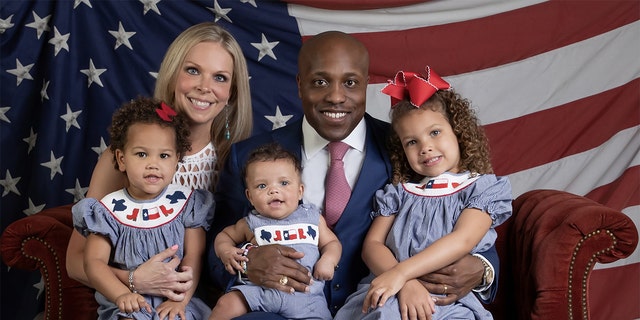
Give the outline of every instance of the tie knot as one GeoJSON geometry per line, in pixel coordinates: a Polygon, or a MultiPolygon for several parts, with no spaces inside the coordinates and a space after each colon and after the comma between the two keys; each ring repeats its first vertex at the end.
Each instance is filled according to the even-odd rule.
{"type": "Polygon", "coordinates": [[[330,156],[332,160],[342,160],[344,156],[349,149],[350,147],[349,145],[345,143],[340,141],[335,141],[337,142],[330,142],[328,145],[330,156]]]}

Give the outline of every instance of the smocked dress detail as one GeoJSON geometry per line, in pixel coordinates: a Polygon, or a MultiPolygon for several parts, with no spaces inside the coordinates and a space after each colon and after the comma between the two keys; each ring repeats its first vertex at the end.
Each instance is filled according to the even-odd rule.
{"type": "MultiPolygon", "coordinates": [[[[130,197],[125,189],[109,194],[99,201],[92,198],[85,198],[72,207],[74,226],[83,236],[93,233],[106,237],[112,243],[112,257],[109,264],[120,269],[133,270],[155,255],[175,244],[179,245],[177,256],[182,259],[184,251],[183,247],[186,228],[203,228],[208,231],[213,215],[214,204],[212,194],[208,191],[199,189],[195,190],[177,185],[169,185],[157,198],[146,201],[139,201],[130,197]]],[[[135,319],[158,319],[154,309],[164,301],[165,297],[143,295],[154,311],[148,314],[145,310],[129,314],[120,312],[116,305],[109,301],[100,293],[96,291],[96,299],[100,305],[98,312],[100,320],[113,319],[120,317],[131,317],[135,319]]],[[[206,319],[211,310],[206,304],[194,296],[188,304],[186,311],[188,319],[206,319]]]]}
{"type": "MultiPolygon", "coordinates": [[[[493,245],[497,236],[494,228],[509,218],[512,212],[512,197],[510,183],[506,177],[497,177],[492,174],[482,175],[473,177],[467,172],[456,174],[446,172],[437,177],[425,179],[418,183],[389,184],[382,190],[377,191],[375,198],[377,209],[372,213],[372,217],[396,215],[393,225],[387,236],[385,244],[393,253],[398,261],[403,261],[420,252],[440,238],[451,232],[462,211],[467,208],[478,209],[491,216],[492,224],[490,229],[472,251],[474,253],[485,251],[493,245]]],[[[361,312],[364,299],[374,275],[370,274],[361,281],[356,292],[351,294],[334,319],[400,319],[398,300],[396,296],[389,298],[383,307],[372,309],[366,315],[361,312]]],[[[437,306],[432,319],[492,319],[491,315],[482,305],[472,292],[449,306],[437,306]]]]}

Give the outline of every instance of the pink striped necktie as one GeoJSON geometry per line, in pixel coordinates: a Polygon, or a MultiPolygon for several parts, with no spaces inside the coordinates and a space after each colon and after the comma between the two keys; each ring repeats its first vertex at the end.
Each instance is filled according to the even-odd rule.
{"type": "Polygon", "coordinates": [[[339,142],[330,142],[328,146],[331,162],[327,174],[325,184],[325,218],[329,227],[332,228],[340,217],[351,195],[351,189],[348,183],[345,175],[343,157],[350,147],[347,143],[339,142]]]}

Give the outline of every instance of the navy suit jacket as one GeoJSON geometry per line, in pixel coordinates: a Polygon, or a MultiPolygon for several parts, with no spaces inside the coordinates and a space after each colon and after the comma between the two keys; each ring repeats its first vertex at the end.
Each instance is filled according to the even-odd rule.
{"type": "MultiPolygon", "coordinates": [[[[372,221],[370,214],[373,209],[373,199],[375,192],[391,181],[391,165],[385,144],[391,125],[365,114],[366,130],[365,155],[361,172],[353,188],[350,200],[333,230],[339,239],[343,248],[339,266],[335,272],[333,280],[326,282],[325,293],[331,312],[335,313],[344,303],[349,294],[355,292],[357,284],[369,272],[361,257],[362,243],[372,221]]],[[[225,227],[234,223],[241,218],[247,215],[251,207],[245,195],[246,186],[241,173],[250,152],[259,146],[276,141],[300,158],[303,141],[302,134],[302,119],[289,125],[264,134],[255,136],[232,145],[231,150],[216,189],[216,210],[209,238],[208,262],[211,277],[218,286],[224,289],[231,279],[213,250],[212,239],[225,227]]],[[[496,251],[493,247],[491,252],[485,255],[498,270],[498,260],[496,251]]],[[[496,292],[494,284],[492,291],[492,297],[496,292]]]]}

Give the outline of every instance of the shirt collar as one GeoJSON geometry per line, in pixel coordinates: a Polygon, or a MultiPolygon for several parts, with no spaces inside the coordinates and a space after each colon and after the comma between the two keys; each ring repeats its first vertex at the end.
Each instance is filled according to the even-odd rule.
{"type": "MultiPolygon", "coordinates": [[[[304,157],[307,159],[313,158],[317,153],[326,147],[329,141],[320,136],[308,122],[305,116],[303,118],[302,129],[303,137],[304,157]]],[[[352,148],[362,152],[364,151],[366,132],[366,124],[363,117],[356,127],[354,129],[342,142],[347,143],[352,148]]]]}

